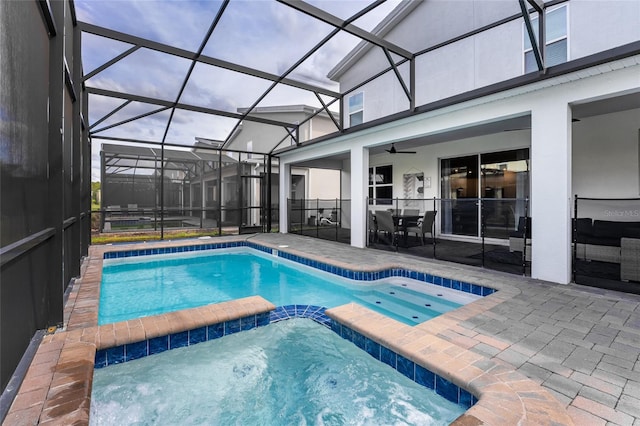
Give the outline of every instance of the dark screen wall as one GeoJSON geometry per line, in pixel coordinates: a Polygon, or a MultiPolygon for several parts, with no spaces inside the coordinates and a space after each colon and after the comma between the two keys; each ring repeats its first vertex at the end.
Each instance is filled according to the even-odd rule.
{"type": "Polygon", "coordinates": [[[64,293],[72,278],[79,275],[81,257],[87,253],[89,240],[90,154],[86,133],[81,121],[83,101],[79,38],[72,4],[67,1],[33,1],[0,1],[0,234],[0,386],[4,389],[35,332],[62,323],[64,293]]]}

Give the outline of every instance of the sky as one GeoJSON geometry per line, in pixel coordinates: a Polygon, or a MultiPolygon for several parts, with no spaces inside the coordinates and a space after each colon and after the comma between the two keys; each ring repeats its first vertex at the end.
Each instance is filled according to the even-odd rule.
{"type": "MultiPolygon", "coordinates": [[[[280,3],[270,0],[232,0],[225,9],[222,18],[204,48],[204,55],[280,75],[288,70],[308,51],[332,31],[332,27],[280,3]]],[[[77,20],[191,51],[196,52],[223,3],[215,0],[167,0],[163,1],[93,0],[75,0],[77,20]]],[[[173,101],[177,99],[180,88],[191,64],[189,60],[145,49],[140,49],[87,80],[87,86],[173,101]]],[[[179,101],[183,103],[234,112],[239,108],[251,106],[270,85],[270,81],[204,64],[198,62],[179,101]]],[[[340,33],[289,74],[290,78],[339,92],[338,84],[331,81],[325,76],[360,40],[348,33],[340,33]]],[[[195,136],[224,140],[236,123],[235,119],[177,110],[167,133],[166,142],[188,145],[194,144],[195,136]]],[[[160,142],[164,136],[170,109],[99,133],[106,136],[123,137],[160,142]]],[[[83,67],[86,74],[132,47],[128,44],[85,33],[83,37],[83,67]]],[[[257,105],[264,106],[299,104],[322,107],[315,94],[280,84],[257,105]]],[[[369,4],[370,0],[307,0],[313,5],[341,18],[346,19],[369,4]]],[[[90,125],[119,106],[124,101],[91,94],[89,104],[89,119],[90,125]]],[[[96,130],[135,116],[157,110],[157,106],[133,102],[92,129],[96,130]]],[[[365,30],[372,30],[400,1],[390,0],[354,23],[365,30]]],[[[92,180],[99,180],[101,140],[93,138],[92,180]]]]}

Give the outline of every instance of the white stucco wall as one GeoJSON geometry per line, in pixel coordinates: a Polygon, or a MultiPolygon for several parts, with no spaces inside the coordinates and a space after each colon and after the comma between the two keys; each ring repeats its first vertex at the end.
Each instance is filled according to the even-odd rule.
{"type": "MultiPolygon", "coordinates": [[[[513,78],[522,75],[524,71],[524,54],[523,49],[524,21],[520,18],[416,57],[416,105],[422,105],[513,78]]],[[[422,2],[385,37],[391,41],[414,52],[424,49],[519,12],[518,2],[476,0],[458,1],[435,0],[422,2]]],[[[576,59],[640,40],[640,0],[572,0],[561,4],[567,6],[568,60],[576,59]]],[[[408,109],[409,104],[394,74],[390,72],[357,90],[364,92],[364,120],[368,121],[408,109]]],[[[379,48],[373,48],[339,78],[342,92],[348,90],[377,72],[389,66],[379,48]]],[[[344,109],[348,111],[347,96],[344,109]]]]}
{"type": "Polygon", "coordinates": [[[308,180],[309,178],[309,187],[308,198],[313,199],[317,199],[330,200],[340,198],[340,176],[341,172],[337,170],[321,169],[313,168],[309,170],[308,180]]]}
{"type": "MultiPolygon", "coordinates": [[[[350,97],[360,92],[365,92],[363,101],[364,109],[364,121],[368,122],[409,108],[409,101],[407,96],[393,71],[389,71],[382,76],[352,93],[345,96],[345,107],[343,111],[345,127],[350,127],[348,102],[350,97]]],[[[409,69],[408,64],[404,64],[398,68],[404,80],[407,87],[409,87],[409,69]]]]}
{"type": "Polygon", "coordinates": [[[424,188],[424,198],[441,197],[440,188],[440,159],[491,152],[502,151],[521,148],[526,148],[530,146],[530,130],[506,132],[430,145],[414,149],[417,153],[413,155],[398,154],[394,155],[383,154],[371,156],[370,161],[370,166],[386,165],[393,164],[393,191],[394,197],[402,198],[403,194],[402,178],[404,174],[422,172],[426,178],[430,178],[431,188],[424,188]]]}
{"type": "Polygon", "coordinates": [[[575,59],[636,41],[640,40],[640,1],[634,0],[571,0],[568,6],[570,59],[575,59]]]}
{"type": "Polygon", "coordinates": [[[639,146],[640,142],[640,109],[633,110],[585,118],[573,124],[573,145],[572,156],[573,160],[572,187],[572,193],[584,198],[635,198],[640,196],[639,146]]]}

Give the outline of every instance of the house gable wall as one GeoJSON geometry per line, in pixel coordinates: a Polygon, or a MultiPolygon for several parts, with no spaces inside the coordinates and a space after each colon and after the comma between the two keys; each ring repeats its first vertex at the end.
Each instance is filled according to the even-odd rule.
{"type": "MultiPolygon", "coordinates": [[[[423,54],[416,57],[416,107],[523,75],[524,71],[524,20],[519,18],[423,54]]],[[[420,51],[505,18],[519,13],[518,2],[492,1],[424,1],[390,31],[386,38],[414,52],[420,51]]],[[[553,7],[567,7],[568,60],[576,59],[640,40],[640,1],[572,0],[553,7]]],[[[409,109],[410,104],[394,73],[391,71],[355,90],[364,92],[364,121],[366,122],[409,109]]],[[[365,80],[390,66],[380,48],[370,48],[366,54],[340,75],[341,91],[346,92],[365,80]]],[[[405,83],[409,87],[409,65],[405,64],[399,68],[405,83]]],[[[345,125],[348,128],[348,93],[344,103],[345,125]]]]}

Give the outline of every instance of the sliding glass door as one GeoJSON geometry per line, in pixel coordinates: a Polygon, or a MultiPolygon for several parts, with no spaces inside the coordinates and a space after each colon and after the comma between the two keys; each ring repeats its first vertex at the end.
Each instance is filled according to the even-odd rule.
{"type": "Polygon", "coordinates": [[[524,201],[529,195],[529,148],[473,155],[441,160],[441,233],[477,237],[481,235],[481,217],[485,219],[485,237],[506,239],[517,223],[517,218],[524,215],[524,201]]]}

